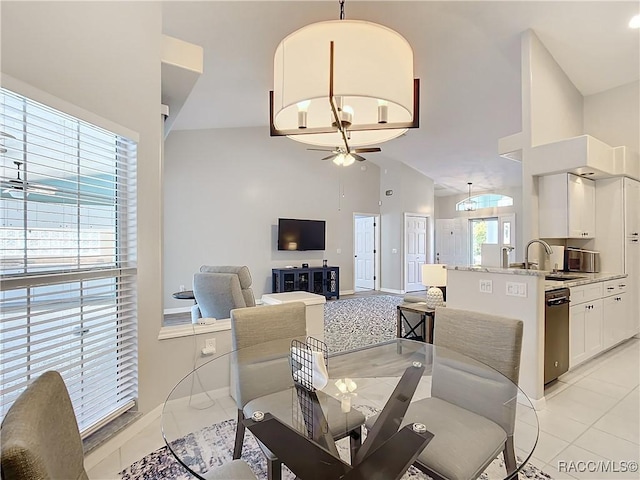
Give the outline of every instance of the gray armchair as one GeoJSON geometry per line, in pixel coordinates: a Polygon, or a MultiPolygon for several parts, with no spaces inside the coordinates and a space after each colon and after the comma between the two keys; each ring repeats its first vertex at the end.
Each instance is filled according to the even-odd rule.
{"type": "Polygon", "coordinates": [[[198,323],[200,318],[229,318],[231,309],[255,306],[255,299],[251,288],[252,280],[248,267],[244,266],[210,266],[202,265],[198,274],[194,274],[193,285],[193,290],[196,303],[192,308],[191,314],[193,323],[198,323]]]}
{"type": "MultiPolygon", "coordinates": [[[[513,439],[517,396],[523,325],[521,321],[497,316],[449,308],[438,307],[436,311],[434,343],[436,347],[433,365],[431,397],[411,403],[403,420],[403,425],[415,422],[424,423],[435,436],[413,464],[433,478],[455,480],[475,480],[501,452],[504,456],[505,466],[509,475],[515,471],[516,463],[513,439]],[[493,378],[485,369],[473,369],[469,363],[456,358],[456,351],[492,367],[497,372],[493,378]],[[448,349],[446,353],[437,351],[438,346],[448,349]],[[513,383],[505,382],[503,376],[507,377],[513,383]],[[475,380],[471,389],[471,377],[475,380]]],[[[367,425],[373,425],[375,416],[367,420],[367,425]]]]}
{"type": "MultiPolygon", "coordinates": [[[[305,339],[306,331],[306,306],[301,301],[281,304],[239,309],[231,311],[232,343],[233,348],[237,353],[237,361],[232,366],[232,383],[238,410],[238,421],[233,459],[241,457],[245,428],[241,420],[250,417],[255,411],[270,412],[280,419],[293,418],[292,394],[288,387],[294,387],[288,357],[290,349],[290,341],[283,341],[281,350],[274,352],[272,343],[268,352],[264,349],[259,352],[253,349],[243,352],[248,347],[277,340],[305,339]],[[269,361],[254,361],[256,352],[260,358],[272,356],[269,361]]],[[[342,413],[340,401],[317,390],[318,399],[327,417],[329,431],[335,439],[350,437],[352,456],[361,443],[361,428],[365,419],[361,413],[354,409],[347,413],[342,413]]],[[[267,459],[269,480],[281,479],[281,463],[267,447],[260,443],[261,448],[267,459]]]]}

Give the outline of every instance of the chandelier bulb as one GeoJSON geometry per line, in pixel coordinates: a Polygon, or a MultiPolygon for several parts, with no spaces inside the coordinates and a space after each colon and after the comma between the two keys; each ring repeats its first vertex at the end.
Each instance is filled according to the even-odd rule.
{"type": "Polygon", "coordinates": [[[388,121],[388,104],[386,101],[382,100],[378,100],[378,105],[377,109],[378,115],[378,123],[381,124],[386,124],[388,121]]]}

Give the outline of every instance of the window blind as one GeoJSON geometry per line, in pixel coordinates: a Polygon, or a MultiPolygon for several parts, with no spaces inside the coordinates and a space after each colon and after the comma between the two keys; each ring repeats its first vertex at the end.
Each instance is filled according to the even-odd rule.
{"type": "Polygon", "coordinates": [[[86,436],[106,422],[134,405],[137,395],[136,286],[136,142],[4,89],[0,89],[0,150],[3,160],[0,190],[1,212],[0,239],[0,334],[2,395],[0,413],[3,417],[12,403],[33,379],[48,370],[57,370],[62,374],[71,396],[82,435],[86,436]]]}

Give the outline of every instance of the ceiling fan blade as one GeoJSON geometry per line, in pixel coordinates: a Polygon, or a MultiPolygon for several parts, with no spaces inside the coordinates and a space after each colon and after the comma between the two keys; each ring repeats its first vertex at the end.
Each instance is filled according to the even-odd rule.
{"type": "Polygon", "coordinates": [[[361,162],[366,160],[365,158],[361,156],[356,154],[352,151],[351,155],[356,160],[361,162]]]}
{"type": "Polygon", "coordinates": [[[324,148],[307,148],[307,150],[312,151],[321,151],[336,152],[336,149],[324,148]]]}
{"type": "Polygon", "coordinates": [[[366,148],[356,148],[352,150],[352,152],[359,153],[372,153],[381,152],[381,148],[377,147],[368,147],[366,148]]]}
{"type": "Polygon", "coordinates": [[[320,159],[324,161],[325,160],[331,160],[335,158],[336,156],[337,155],[333,155],[320,159]]]}

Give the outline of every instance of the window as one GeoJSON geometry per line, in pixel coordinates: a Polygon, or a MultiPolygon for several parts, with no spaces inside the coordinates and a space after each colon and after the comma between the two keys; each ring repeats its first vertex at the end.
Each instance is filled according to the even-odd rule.
{"type": "Polygon", "coordinates": [[[134,406],[137,395],[136,285],[136,142],[23,97],[6,89],[0,89],[0,148],[3,153],[1,182],[0,267],[0,332],[2,397],[0,411],[2,417],[31,380],[48,370],[57,370],[62,374],[71,396],[82,435],[86,436],[116,416],[134,406]]]}
{"type": "Polygon", "coordinates": [[[511,206],[513,205],[513,198],[508,196],[496,194],[482,194],[467,198],[456,204],[456,211],[464,211],[468,210],[467,206],[467,202],[470,202],[474,205],[475,209],[511,206]]]}
{"type": "Polygon", "coordinates": [[[470,244],[471,257],[470,261],[471,265],[479,265],[483,264],[482,253],[482,245],[498,244],[498,220],[497,216],[492,218],[480,218],[470,220],[470,244]]]}

